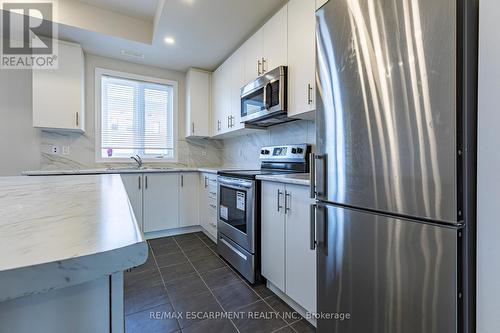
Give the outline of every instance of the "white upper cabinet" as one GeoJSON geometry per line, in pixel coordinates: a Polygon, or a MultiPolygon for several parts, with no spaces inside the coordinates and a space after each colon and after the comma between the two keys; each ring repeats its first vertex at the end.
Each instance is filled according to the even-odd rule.
{"type": "Polygon", "coordinates": [[[60,41],[58,41],[59,52],[58,59],[58,69],[41,69],[32,71],[32,94],[33,116],[33,126],[38,128],[84,132],[85,128],[84,119],[84,55],[81,46],[77,44],[60,41]]]}
{"type": "Polygon", "coordinates": [[[210,136],[210,90],[211,80],[210,73],[208,72],[196,69],[189,69],[186,76],[186,130],[185,128],[186,137],[206,137],[210,136]]]}
{"type": "Polygon", "coordinates": [[[231,129],[235,130],[238,129],[244,128],[244,124],[241,123],[241,89],[245,84],[245,56],[244,49],[240,48],[232,56],[231,63],[231,118],[231,129]]]}
{"type": "Polygon", "coordinates": [[[217,135],[225,133],[229,130],[229,120],[231,104],[230,101],[231,94],[230,87],[230,73],[229,62],[227,60],[212,74],[212,86],[213,90],[212,94],[212,110],[213,120],[212,118],[213,131],[212,135],[217,135]]]}
{"type": "Polygon", "coordinates": [[[244,51],[244,60],[245,84],[250,82],[254,80],[261,75],[262,71],[263,44],[263,30],[259,29],[253,36],[248,39],[242,47],[244,51]]]}
{"type": "Polygon", "coordinates": [[[287,5],[285,5],[251,37],[245,43],[243,47],[245,54],[245,83],[251,82],[264,73],[277,67],[283,65],[287,65],[287,5]]]}
{"type": "Polygon", "coordinates": [[[288,100],[288,113],[289,117],[310,119],[314,118],[315,102],[315,4],[314,0],[290,0],[288,4],[288,100]]]}
{"type": "Polygon", "coordinates": [[[261,74],[265,73],[279,66],[287,65],[287,5],[285,5],[262,27],[263,35],[263,42],[262,69],[261,74]]]}

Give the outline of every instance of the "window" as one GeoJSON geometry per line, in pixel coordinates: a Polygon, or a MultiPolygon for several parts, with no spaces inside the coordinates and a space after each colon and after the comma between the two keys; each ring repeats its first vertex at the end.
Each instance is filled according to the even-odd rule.
{"type": "Polygon", "coordinates": [[[123,162],[125,158],[128,162],[130,156],[139,155],[145,160],[170,161],[175,160],[175,115],[177,87],[176,82],[166,81],[123,73],[120,73],[98,69],[96,73],[96,92],[100,97],[96,106],[99,110],[97,122],[96,148],[97,160],[108,162],[112,161],[123,162]]]}

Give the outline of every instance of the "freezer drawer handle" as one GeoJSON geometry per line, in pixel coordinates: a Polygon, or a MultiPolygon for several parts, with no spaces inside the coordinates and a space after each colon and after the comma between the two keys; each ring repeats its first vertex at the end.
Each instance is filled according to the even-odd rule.
{"type": "Polygon", "coordinates": [[[310,204],[310,249],[315,251],[316,247],[316,239],[315,235],[316,231],[315,232],[316,222],[316,209],[317,205],[316,204],[312,204],[311,206],[310,204]]]}

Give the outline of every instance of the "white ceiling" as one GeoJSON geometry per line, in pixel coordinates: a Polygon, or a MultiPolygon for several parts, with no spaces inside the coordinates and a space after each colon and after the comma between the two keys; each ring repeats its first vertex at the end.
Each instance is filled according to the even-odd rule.
{"type": "Polygon", "coordinates": [[[126,33],[121,35],[100,31],[91,24],[86,28],[66,22],[59,25],[59,38],[80,43],[86,52],[159,67],[184,71],[190,67],[213,70],[225,59],[247,38],[283,5],[287,0],[80,0],[110,12],[133,17],[127,27],[126,18],[114,27],[126,31],[138,26],[138,19],[151,21],[151,43],[145,43],[133,38],[126,38],[126,33]],[[163,40],[167,36],[173,37],[177,42],[173,45],[166,45],[163,40]],[[122,54],[122,50],[137,54],[142,54],[143,58],[132,57],[122,54]],[[153,15],[155,19],[151,19],[153,6],[155,9],[153,15]],[[158,1],[158,6],[152,4],[158,1]]]}
{"type": "Polygon", "coordinates": [[[79,1],[98,7],[136,18],[151,22],[153,21],[158,3],[158,0],[79,0],[79,1]]]}

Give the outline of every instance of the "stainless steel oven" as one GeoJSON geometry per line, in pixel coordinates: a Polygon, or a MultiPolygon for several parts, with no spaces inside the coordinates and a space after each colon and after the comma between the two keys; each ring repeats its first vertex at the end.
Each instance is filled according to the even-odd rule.
{"type": "Polygon", "coordinates": [[[260,208],[261,204],[260,193],[260,182],[257,176],[290,173],[305,173],[309,171],[309,165],[307,157],[310,152],[310,146],[303,144],[263,147],[260,154],[261,166],[260,170],[230,170],[219,172],[218,181],[218,235],[217,250],[219,254],[243,275],[249,282],[253,283],[260,279],[260,225],[261,217],[260,208]]]}
{"type": "Polygon", "coordinates": [[[250,253],[255,253],[255,239],[254,235],[255,229],[255,216],[256,202],[255,198],[256,182],[257,181],[218,176],[218,230],[224,234],[243,248],[250,253]]]}
{"type": "Polygon", "coordinates": [[[287,117],[287,66],[281,66],[272,70],[261,76],[254,81],[248,84],[241,89],[241,121],[247,123],[260,126],[270,126],[279,123],[292,120],[287,117]]]}

